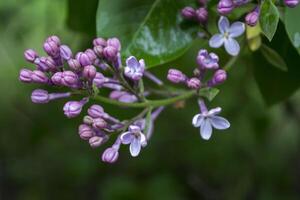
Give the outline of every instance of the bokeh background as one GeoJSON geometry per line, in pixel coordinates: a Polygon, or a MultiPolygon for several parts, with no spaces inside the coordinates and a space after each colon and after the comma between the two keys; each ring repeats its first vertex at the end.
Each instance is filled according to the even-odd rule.
{"type": "MultiPolygon", "coordinates": [[[[140,199],[147,200],[218,199],[257,199],[261,200],[300,199],[300,107],[299,109],[300,91],[281,103],[268,108],[264,102],[253,77],[252,68],[241,58],[230,72],[228,81],[221,89],[221,93],[210,106],[223,105],[223,115],[231,121],[232,127],[227,131],[220,132],[215,131],[210,142],[200,139],[198,131],[191,126],[191,119],[198,109],[194,100],[187,102],[184,109],[168,108],[157,121],[153,138],[138,158],[130,158],[127,147],[122,147],[120,158],[116,164],[110,165],[100,162],[100,156],[104,147],[92,149],[78,137],[77,128],[81,117],[70,120],[65,118],[62,111],[64,100],[52,102],[47,105],[33,105],[30,100],[30,92],[38,86],[21,84],[17,79],[19,69],[28,65],[23,58],[23,51],[29,47],[41,51],[43,42],[47,36],[52,34],[59,35],[63,41],[74,49],[80,49],[91,44],[91,38],[95,35],[89,35],[69,29],[65,22],[76,23],[68,18],[68,5],[66,0],[12,0],[8,1],[0,1],[0,178],[0,200],[81,199],[129,200],[140,199]]],[[[192,68],[197,49],[197,44],[185,56],[172,63],[173,67],[192,68]]],[[[104,105],[108,112],[124,118],[131,115],[131,111],[104,105]]],[[[163,77],[167,69],[163,66],[153,72],[163,77]]]]}

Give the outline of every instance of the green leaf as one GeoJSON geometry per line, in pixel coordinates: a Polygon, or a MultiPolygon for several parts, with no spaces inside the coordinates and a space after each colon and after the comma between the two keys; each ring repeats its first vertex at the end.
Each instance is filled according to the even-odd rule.
{"type": "Polygon", "coordinates": [[[294,8],[286,8],[285,13],[285,17],[284,19],[285,23],[285,27],[289,37],[293,45],[298,51],[300,54],[300,30],[299,21],[298,21],[300,18],[300,6],[298,6],[294,8]]]}
{"type": "Polygon", "coordinates": [[[276,67],[281,70],[286,71],[288,70],[287,66],[284,60],[283,59],[277,52],[266,45],[263,44],[260,49],[260,50],[262,54],[265,58],[272,66],[276,67]]]}
{"type": "Polygon", "coordinates": [[[296,91],[300,86],[300,70],[299,66],[300,61],[300,57],[296,50],[292,45],[287,36],[282,23],[279,23],[278,30],[275,35],[271,43],[265,41],[265,45],[274,50],[279,56],[280,54],[286,64],[288,71],[283,71],[273,66],[264,56],[261,51],[257,51],[253,53],[253,58],[251,59],[254,63],[254,75],[261,93],[265,101],[268,105],[272,105],[280,102],[286,99],[296,91]]]}
{"type": "Polygon", "coordinates": [[[273,3],[271,0],[264,0],[261,6],[260,19],[259,19],[262,30],[262,31],[267,38],[271,41],[276,31],[278,25],[279,19],[279,12],[277,8],[273,3]]]}
{"type": "Polygon", "coordinates": [[[94,36],[96,32],[95,24],[96,22],[96,12],[98,1],[98,0],[83,1],[79,0],[68,0],[68,6],[67,25],[73,30],[90,35],[94,36]]]}
{"type": "Polygon", "coordinates": [[[199,96],[207,98],[210,102],[211,101],[216,97],[219,92],[219,89],[215,88],[207,88],[209,87],[201,89],[200,88],[199,95],[199,96]]]}
{"type": "Polygon", "coordinates": [[[123,0],[100,0],[98,7],[96,23],[97,27],[97,35],[101,37],[111,37],[115,36],[121,39],[122,45],[122,54],[126,57],[130,55],[134,55],[138,58],[144,58],[148,67],[156,66],[174,59],[180,56],[188,49],[196,35],[198,25],[194,24],[195,26],[183,20],[180,14],[180,10],[185,6],[189,4],[192,0],[137,0],[127,0],[125,4],[123,0]]]}

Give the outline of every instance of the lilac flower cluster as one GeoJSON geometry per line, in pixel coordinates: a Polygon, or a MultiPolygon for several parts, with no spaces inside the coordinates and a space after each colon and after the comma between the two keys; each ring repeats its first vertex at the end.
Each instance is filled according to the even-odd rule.
{"type": "MultiPolygon", "coordinates": [[[[201,49],[198,53],[196,61],[198,66],[195,69],[192,77],[189,77],[178,69],[169,69],[167,79],[173,83],[178,84],[184,84],[189,88],[195,90],[199,92],[202,88],[212,88],[225,82],[227,78],[227,74],[225,70],[219,68],[219,56],[212,52],[210,54],[206,49],[201,49]],[[208,71],[214,71],[212,77],[208,78],[205,76],[209,75],[208,71]]],[[[224,118],[217,116],[221,111],[221,108],[215,108],[208,111],[205,104],[203,99],[200,96],[198,102],[199,100],[200,113],[195,115],[191,123],[196,127],[200,127],[200,134],[202,138],[206,140],[210,139],[212,132],[212,127],[221,130],[226,129],[230,127],[230,123],[224,118]]]]}
{"type": "MultiPolygon", "coordinates": [[[[218,4],[217,9],[220,15],[226,15],[230,13],[235,9],[247,4],[251,2],[248,0],[220,0],[218,4]]],[[[257,23],[259,18],[260,10],[260,4],[256,5],[254,9],[248,13],[245,17],[245,21],[247,25],[251,26],[255,26],[257,23]]],[[[284,0],[284,4],[289,7],[292,8],[296,7],[299,3],[299,0],[284,0]]]]}
{"type": "MultiPolygon", "coordinates": [[[[19,80],[25,83],[35,83],[49,86],[68,91],[51,93],[43,89],[35,89],[31,95],[31,100],[35,103],[44,104],[56,99],[69,97],[78,95],[85,96],[78,100],[73,100],[66,102],[63,108],[64,115],[69,118],[73,118],[77,116],[82,112],[84,105],[88,104],[90,98],[97,96],[98,90],[107,88],[112,91],[106,101],[112,101],[125,103],[142,102],[149,93],[147,90],[142,92],[139,85],[144,75],[159,85],[163,83],[152,74],[145,70],[145,63],[143,59],[139,60],[132,56],[126,59],[126,65],[122,67],[121,56],[121,42],[116,38],[111,38],[107,40],[100,38],[93,39],[93,47],[82,52],[77,52],[74,57],[70,48],[66,45],[61,43],[60,39],[56,36],[51,36],[44,42],[43,46],[46,56],[39,56],[36,51],[29,49],[24,52],[24,56],[27,61],[35,65],[33,70],[25,68],[20,69],[19,80]]],[[[163,107],[159,107],[151,113],[152,107],[147,107],[146,110],[129,120],[125,120],[121,121],[105,112],[102,106],[94,104],[88,108],[87,114],[83,119],[83,123],[79,126],[78,131],[80,138],[89,142],[90,146],[94,148],[98,147],[107,142],[113,133],[118,133],[119,135],[113,145],[105,150],[101,157],[104,162],[112,163],[116,161],[119,155],[118,151],[121,144],[130,145],[130,152],[133,157],[137,156],[140,152],[141,148],[146,146],[148,140],[152,134],[154,121],[163,109],[163,107]],[[149,111],[151,114],[150,120],[146,120],[145,116],[149,111]]]]}

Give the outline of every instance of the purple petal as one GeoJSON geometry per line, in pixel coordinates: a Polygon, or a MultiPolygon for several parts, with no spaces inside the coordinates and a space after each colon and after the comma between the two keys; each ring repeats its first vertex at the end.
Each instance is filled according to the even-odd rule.
{"type": "Polygon", "coordinates": [[[238,55],[239,51],[240,51],[240,47],[238,43],[235,39],[229,38],[226,41],[225,39],[224,45],[226,50],[230,55],[234,56],[238,55]]]}
{"type": "Polygon", "coordinates": [[[222,34],[226,32],[227,32],[227,29],[228,31],[230,25],[228,20],[227,17],[221,16],[218,22],[218,27],[221,34],[222,32],[222,34]]]}
{"type": "Polygon", "coordinates": [[[147,141],[145,135],[141,133],[140,136],[140,142],[142,147],[145,147],[147,145],[147,141]]]}
{"type": "Polygon", "coordinates": [[[230,127],[230,125],[229,121],[222,117],[216,116],[212,116],[211,118],[210,116],[210,121],[213,127],[217,129],[222,130],[226,129],[230,127]]]}
{"type": "Polygon", "coordinates": [[[224,41],[224,38],[222,34],[216,34],[212,36],[209,41],[209,46],[214,48],[218,48],[223,45],[224,41]]]}
{"type": "Polygon", "coordinates": [[[220,113],[222,111],[221,107],[215,107],[217,108],[210,109],[208,112],[208,116],[216,115],[220,113]]]}
{"type": "Polygon", "coordinates": [[[138,138],[134,138],[130,145],[130,152],[133,157],[139,156],[138,155],[141,149],[141,144],[139,139],[138,138]]]}
{"type": "Polygon", "coordinates": [[[135,68],[139,66],[140,65],[136,58],[134,56],[130,56],[130,57],[126,59],[126,64],[128,67],[132,67],[135,68]]]}
{"type": "Polygon", "coordinates": [[[209,119],[205,119],[201,125],[200,130],[200,134],[202,138],[206,140],[210,139],[210,138],[212,134],[212,127],[210,123],[210,120],[209,119]]]}
{"type": "Polygon", "coordinates": [[[245,26],[244,23],[240,22],[234,22],[230,27],[228,30],[229,34],[229,37],[237,37],[243,34],[245,30],[245,26]]]}
{"type": "Polygon", "coordinates": [[[120,139],[123,144],[130,144],[133,140],[134,137],[131,132],[126,132],[122,134],[121,133],[120,139]]]}
{"type": "Polygon", "coordinates": [[[193,126],[196,127],[200,127],[202,122],[203,122],[204,118],[201,114],[198,114],[194,116],[192,122],[193,126]]]}

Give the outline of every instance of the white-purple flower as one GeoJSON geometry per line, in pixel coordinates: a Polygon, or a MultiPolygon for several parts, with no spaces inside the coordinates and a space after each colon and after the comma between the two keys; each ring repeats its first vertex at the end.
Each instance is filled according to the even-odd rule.
{"type": "Polygon", "coordinates": [[[200,134],[202,138],[206,140],[210,139],[210,138],[212,134],[212,128],[219,129],[217,130],[222,130],[226,129],[230,127],[230,123],[224,118],[216,115],[219,114],[221,112],[221,108],[219,107],[218,107],[208,111],[197,114],[193,117],[192,123],[194,127],[200,127],[200,134]]]}
{"type": "Polygon", "coordinates": [[[145,147],[147,145],[147,141],[145,136],[142,132],[140,126],[134,125],[130,125],[128,131],[124,133],[122,133],[120,137],[122,144],[130,144],[130,152],[133,157],[135,157],[139,155],[141,148],[141,147],[145,147]]]}
{"type": "Polygon", "coordinates": [[[208,52],[207,50],[203,49],[202,49],[198,52],[197,61],[197,62],[201,68],[208,69],[216,69],[219,67],[218,60],[219,62],[219,57],[214,53],[213,52],[209,53],[208,52]]]}
{"type": "Polygon", "coordinates": [[[145,63],[143,59],[142,59],[138,61],[134,56],[130,56],[130,57],[126,59],[126,67],[124,69],[124,75],[133,80],[140,80],[142,77],[144,73],[145,67],[145,63]]]}
{"type": "Polygon", "coordinates": [[[240,47],[238,43],[234,38],[235,38],[243,34],[245,30],[245,26],[244,23],[240,22],[234,22],[231,26],[227,18],[223,16],[221,16],[219,20],[218,25],[220,33],[213,35],[209,42],[210,47],[217,48],[222,47],[220,46],[224,45],[226,50],[230,55],[234,56],[238,55],[239,51],[240,51],[240,47]]]}

